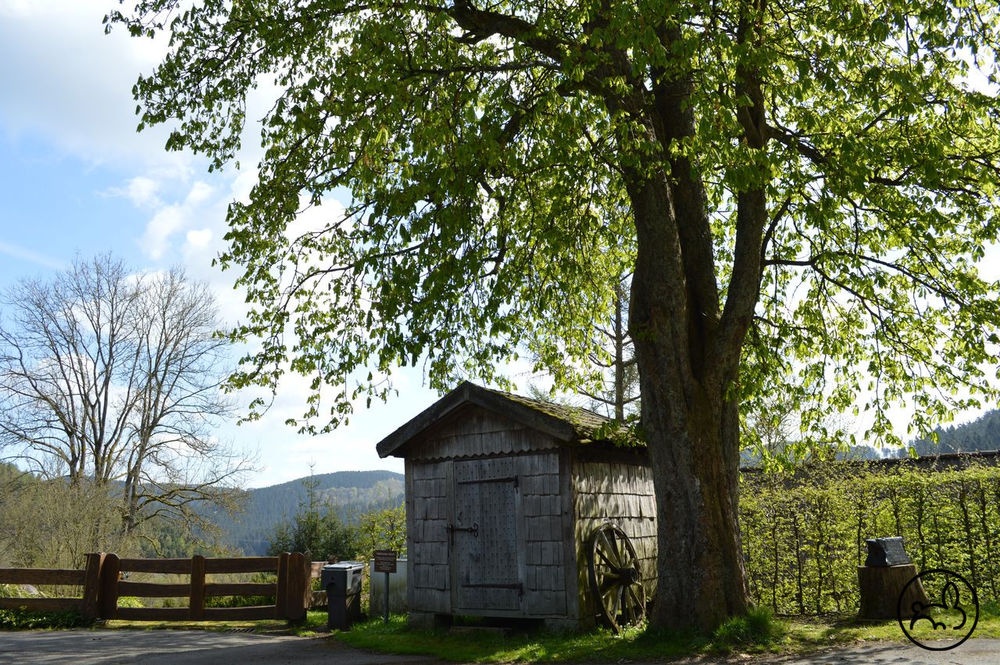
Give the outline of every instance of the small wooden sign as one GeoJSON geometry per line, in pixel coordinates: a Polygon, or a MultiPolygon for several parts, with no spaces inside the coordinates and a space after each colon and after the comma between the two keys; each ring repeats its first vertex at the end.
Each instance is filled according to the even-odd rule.
{"type": "Polygon", "coordinates": [[[397,552],[392,550],[376,550],[374,553],[374,572],[389,573],[393,574],[397,572],[397,552]]]}

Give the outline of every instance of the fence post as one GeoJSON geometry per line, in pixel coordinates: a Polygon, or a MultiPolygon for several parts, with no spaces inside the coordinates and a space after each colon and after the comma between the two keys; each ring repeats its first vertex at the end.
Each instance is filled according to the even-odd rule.
{"type": "Polygon", "coordinates": [[[114,552],[104,555],[99,575],[98,612],[100,618],[106,620],[114,619],[117,613],[118,585],[120,570],[120,559],[114,552]]]}
{"type": "Polygon", "coordinates": [[[204,619],[205,599],[205,584],[206,568],[205,557],[201,555],[192,556],[190,580],[189,607],[189,616],[190,620],[198,621],[204,619]]]}
{"type": "Polygon", "coordinates": [[[300,621],[306,618],[306,605],[305,596],[308,589],[309,572],[309,565],[304,554],[298,552],[288,555],[286,597],[284,612],[284,618],[290,621],[300,621]]]}
{"type": "Polygon", "coordinates": [[[99,611],[98,604],[101,568],[105,557],[104,553],[87,553],[86,560],[82,601],[81,605],[81,613],[84,620],[89,623],[97,619],[99,611]]]}
{"type": "Polygon", "coordinates": [[[283,619],[287,617],[288,602],[288,585],[289,553],[283,552],[278,555],[277,568],[276,594],[275,599],[275,618],[279,619],[283,619]]]}

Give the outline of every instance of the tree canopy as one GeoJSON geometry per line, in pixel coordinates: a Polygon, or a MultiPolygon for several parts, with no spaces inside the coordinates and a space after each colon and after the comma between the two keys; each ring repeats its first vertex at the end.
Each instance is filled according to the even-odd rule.
{"type": "MultiPolygon", "coordinates": [[[[496,381],[500,366],[526,345],[541,359],[586,359],[596,342],[589,322],[610,317],[617,278],[632,273],[629,321],[640,376],[643,428],[657,479],[660,565],[654,623],[707,628],[746,608],[746,584],[736,520],[739,412],[764,394],[798,406],[804,426],[819,430],[828,409],[869,411],[875,435],[890,433],[889,406],[915,405],[914,426],[926,430],[980,394],[994,395],[998,285],[981,277],[977,267],[999,234],[1000,138],[996,94],[999,7],[988,1],[649,0],[572,2],[440,0],[202,0],[142,0],[108,18],[141,36],[169,30],[172,46],[162,65],[135,85],[143,125],[172,123],[168,148],[202,152],[218,169],[235,159],[246,136],[247,95],[273,82],[277,94],[260,125],[259,179],[249,198],[231,204],[224,267],[239,269],[251,309],[236,338],[262,341],[234,381],[273,386],[286,366],[316,378],[309,414],[336,425],[356,395],[385,395],[383,376],[395,366],[424,363],[433,385],[446,386],[459,373],[496,381]],[[310,208],[324,223],[304,227],[301,213],[310,208]],[[330,405],[320,399],[324,385],[335,389],[330,405]]],[[[558,382],[573,383],[565,362],[551,364],[558,382]]]]}

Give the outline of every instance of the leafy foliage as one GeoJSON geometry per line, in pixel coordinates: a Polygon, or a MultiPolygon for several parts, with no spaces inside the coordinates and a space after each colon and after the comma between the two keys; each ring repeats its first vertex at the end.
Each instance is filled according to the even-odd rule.
{"type": "Polygon", "coordinates": [[[80,613],[74,611],[52,612],[41,612],[17,610],[0,609],[0,630],[24,630],[76,628],[87,625],[80,613]]]}
{"type": "Polygon", "coordinates": [[[787,476],[758,474],[745,478],[740,517],[751,589],[755,602],[779,614],[818,614],[855,612],[858,606],[857,567],[865,562],[867,538],[902,535],[905,549],[920,570],[941,567],[956,571],[970,581],[982,602],[1000,601],[1000,559],[995,525],[1000,519],[1000,468],[976,465],[960,470],[944,467],[928,470],[905,465],[889,467],[862,463],[827,463],[815,465],[794,479],[787,476]]]}
{"type": "Polygon", "coordinates": [[[362,515],[356,528],[356,549],[360,560],[365,561],[372,559],[376,550],[391,550],[397,552],[399,556],[406,556],[406,514],[404,505],[399,505],[395,507],[372,512],[362,515]]]}
{"type": "Polygon", "coordinates": [[[259,181],[249,200],[233,203],[224,266],[240,265],[254,311],[235,337],[257,337],[265,343],[236,383],[274,382],[281,359],[290,358],[294,370],[317,376],[310,415],[319,415],[319,385],[342,386],[326,418],[339,421],[356,392],[387,394],[377,375],[354,390],[344,387],[359,367],[386,371],[424,359],[434,385],[445,386],[455,371],[494,378],[495,361],[512,358],[519,342],[530,340],[560,379],[570,380],[558,359],[583,358],[593,345],[583,322],[610,311],[616,277],[631,260],[636,235],[617,206],[636,212],[622,182],[623,170],[652,169],[681,155],[698,157],[691,167],[705,184],[717,264],[702,266],[720,280],[743,279],[736,265],[743,251],[761,252],[760,301],[744,361],[743,399],[780,390],[816,415],[827,405],[875,410],[875,432],[889,432],[886,404],[913,396],[922,430],[944,417],[949,385],[985,388],[996,288],[979,277],[975,266],[997,234],[997,122],[992,94],[969,82],[989,78],[998,36],[993,3],[936,3],[934,9],[901,0],[877,7],[851,0],[828,3],[538,4],[528,1],[482,11],[468,3],[240,3],[204,2],[180,13],[174,0],[146,0],[110,17],[140,35],[170,28],[173,48],[162,68],[136,85],[145,125],[180,120],[167,147],[204,152],[218,169],[235,156],[243,138],[246,98],[264,76],[276,80],[279,95],[262,124],[259,181]],[[660,78],[684,75],[695,132],[651,145],[644,119],[660,78]],[[764,187],[770,221],[755,246],[738,245],[740,193],[764,187]],[[312,207],[321,223],[295,233],[297,215],[312,207]],[[342,216],[328,200],[344,188],[354,197],[342,216]]]}

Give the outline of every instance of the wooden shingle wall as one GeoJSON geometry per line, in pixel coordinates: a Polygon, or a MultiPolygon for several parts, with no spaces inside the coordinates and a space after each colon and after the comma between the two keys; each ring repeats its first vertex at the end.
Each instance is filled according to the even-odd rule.
{"type": "Polygon", "coordinates": [[[490,456],[516,454],[554,448],[559,444],[540,432],[503,416],[480,409],[470,408],[438,425],[433,432],[426,435],[407,455],[407,459],[424,460],[459,458],[477,458],[490,456]]]}
{"type": "Polygon", "coordinates": [[[567,582],[573,578],[566,571],[567,550],[572,542],[565,537],[570,530],[572,515],[567,515],[560,475],[560,457],[557,451],[518,457],[522,516],[525,546],[524,559],[525,615],[536,617],[564,617],[567,613],[567,582]]]}
{"type": "Polygon", "coordinates": [[[426,463],[414,463],[407,460],[405,469],[406,491],[408,574],[408,606],[413,612],[437,613],[447,613],[451,612],[449,553],[449,534],[448,530],[452,483],[450,462],[426,463]]]}
{"type": "Polygon", "coordinates": [[[640,561],[647,598],[651,598],[656,586],[656,504],[651,471],[648,466],[635,463],[608,461],[576,461],[572,466],[572,476],[577,548],[578,580],[587,614],[594,608],[589,588],[587,550],[591,534],[604,523],[610,521],[619,526],[629,537],[640,561]]]}

